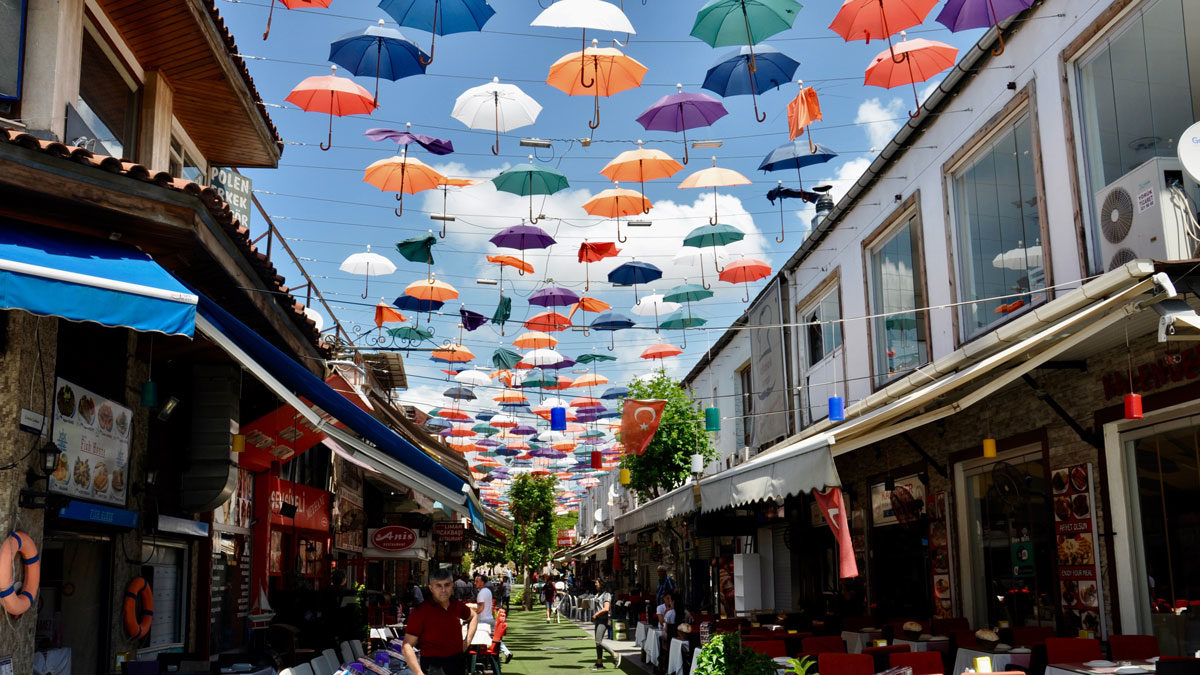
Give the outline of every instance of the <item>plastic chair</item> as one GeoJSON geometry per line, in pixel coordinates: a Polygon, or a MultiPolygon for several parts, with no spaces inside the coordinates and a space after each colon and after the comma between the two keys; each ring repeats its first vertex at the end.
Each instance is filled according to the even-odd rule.
{"type": "Polygon", "coordinates": [[[846,653],[846,647],[844,642],[839,635],[834,635],[830,636],[815,636],[802,639],[802,651],[811,655],[829,653],[846,653]]]}
{"type": "Polygon", "coordinates": [[[902,652],[889,654],[889,666],[894,667],[907,667],[912,669],[912,675],[943,675],[945,668],[941,653],[934,651],[926,651],[922,652],[902,652]]]}
{"type": "Polygon", "coordinates": [[[1045,639],[1045,645],[1048,664],[1067,663],[1081,663],[1093,660],[1103,660],[1103,654],[1099,640],[1082,638],[1066,638],[1050,637],[1045,639]]]}
{"type": "Polygon", "coordinates": [[[875,675],[874,659],[870,656],[862,654],[828,653],[822,653],[817,656],[818,664],[818,674],[823,675],[875,675]]]}
{"type": "Polygon", "coordinates": [[[357,639],[350,641],[350,645],[351,651],[356,660],[365,656],[365,653],[361,641],[357,639]]]}
{"type": "Polygon", "coordinates": [[[314,675],[313,670],[309,663],[300,663],[293,667],[292,670],[293,675],[314,675]]]}
{"type": "Polygon", "coordinates": [[[314,675],[334,675],[336,668],[330,664],[322,653],[310,661],[309,664],[314,675]]]}
{"type": "Polygon", "coordinates": [[[1041,644],[1045,644],[1047,638],[1051,638],[1055,636],[1054,628],[1043,626],[1020,626],[1011,628],[1013,646],[1033,647],[1041,644]]]}
{"type": "Polygon", "coordinates": [[[322,653],[327,662],[332,666],[335,672],[341,667],[342,663],[338,657],[337,653],[332,649],[326,648],[322,653]]]}
{"type": "Polygon", "coordinates": [[[495,675],[501,675],[500,645],[507,630],[507,622],[498,622],[492,635],[492,643],[485,647],[478,647],[471,650],[468,673],[476,673],[477,660],[482,659],[484,669],[490,668],[495,675]]]}
{"type": "Polygon", "coordinates": [[[786,646],[786,643],[782,640],[760,640],[756,641],[744,642],[745,646],[758,653],[767,655],[772,658],[787,657],[789,656],[786,646]]]}
{"type": "Polygon", "coordinates": [[[357,660],[348,641],[344,641],[339,645],[340,653],[342,657],[341,662],[343,664],[355,662],[357,660]]]}
{"type": "Polygon", "coordinates": [[[1153,657],[1160,656],[1160,648],[1156,638],[1152,635],[1113,635],[1108,638],[1112,661],[1133,660],[1145,660],[1153,657]]]}
{"type": "Polygon", "coordinates": [[[864,648],[861,653],[872,657],[874,665],[875,672],[882,672],[888,668],[889,658],[891,655],[910,652],[912,647],[906,643],[899,645],[893,645],[864,648]]]}

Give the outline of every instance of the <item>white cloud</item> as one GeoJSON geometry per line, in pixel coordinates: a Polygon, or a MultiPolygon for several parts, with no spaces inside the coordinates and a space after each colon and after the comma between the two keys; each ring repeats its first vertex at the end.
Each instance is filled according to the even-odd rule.
{"type": "Polygon", "coordinates": [[[871,146],[878,152],[891,140],[906,117],[906,103],[897,97],[888,101],[886,105],[881,102],[879,98],[872,98],[862,102],[859,106],[855,123],[862,125],[867,134],[871,146]]]}
{"type": "MultiPolygon", "coordinates": [[[[867,156],[862,156],[846,162],[839,166],[833,177],[825,177],[815,184],[829,184],[833,186],[830,194],[835,204],[844,195],[872,162],[872,158],[867,156]]],[[[815,205],[806,203],[803,209],[795,213],[809,227],[815,212],[815,205]]]]}

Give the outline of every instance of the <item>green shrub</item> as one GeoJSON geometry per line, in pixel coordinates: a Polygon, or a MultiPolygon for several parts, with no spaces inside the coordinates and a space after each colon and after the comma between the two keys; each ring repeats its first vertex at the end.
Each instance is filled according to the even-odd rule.
{"type": "Polygon", "coordinates": [[[774,662],[769,656],[754,651],[743,644],[738,633],[722,633],[712,637],[708,644],[704,646],[699,654],[693,675],[774,675],[776,671],[774,662]]]}

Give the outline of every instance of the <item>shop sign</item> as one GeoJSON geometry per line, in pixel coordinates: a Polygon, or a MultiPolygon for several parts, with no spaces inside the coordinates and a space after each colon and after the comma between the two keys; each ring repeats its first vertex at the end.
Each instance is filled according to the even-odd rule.
{"type": "Polygon", "coordinates": [[[877,483],[871,486],[872,522],[874,526],[890,525],[901,522],[896,511],[897,504],[914,503],[915,512],[908,514],[912,517],[918,517],[923,512],[926,496],[925,485],[918,474],[895,479],[894,491],[885,491],[885,483],[877,483]],[[902,500],[893,500],[893,492],[899,497],[908,493],[902,500]],[[908,497],[912,497],[912,502],[908,502],[908,497]]]}
{"type": "Polygon", "coordinates": [[[434,525],[434,535],[437,540],[448,542],[460,542],[464,540],[465,536],[465,527],[462,523],[452,522],[439,522],[434,525]]]}
{"type": "Polygon", "coordinates": [[[575,543],[576,535],[576,530],[572,529],[565,530],[559,530],[557,533],[557,546],[561,547],[573,545],[575,543]]]}
{"type": "Polygon", "coordinates": [[[1200,345],[1188,347],[1179,351],[1157,356],[1153,362],[1140,364],[1130,372],[1123,370],[1110,372],[1101,376],[1101,381],[1106,401],[1130,393],[1130,385],[1132,381],[1133,392],[1145,393],[1161,389],[1171,384],[1200,377],[1200,345]]]}
{"type": "Polygon", "coordinates": [[[53,432],[54,443],[60,450],[57,466],[48,479],[50,491],[90,500],[123,506],[126,502],[132,418],[130,409],[58,377],[56,381],[53,432]]]}
{"type": "Polygon", "coordinates": [[[262,471],[267,469],[273,461],[285,462],[323,440],[325,436],[306,418],[289,405],[285,405],[241,427],[241,432],[246,438],[246,448],[238,458],[239,465],[253,471],[262,471]]]}
{"type": "Polygon", "coordinates": [[[330,492],[271,477],[269,503],[271,524],[287,528],[291,527],[322,532],[330,532],[330,492]],[[282,513],[284,503],[293,505],[296,509],[294,517],[285,517],[282,513]]]}
{"type": "Polygon", "coordinates": [[[417,539],[416,533],[410,528],[403,526],[392,525],[370,531],[370,540],[371,546],[379,550],[392,552],[405,550],[413,546],[417,539]]]}
{"type": "Polygon", "coordinates": [[[1098,547],[1095,525],[1095,496],[1091,463],[1086,463],[1053,470],[1051,474],[1056,540],[1056,551],[1061,609],[1070,632],[1087,631],[1102,639],[1107,635],[1104,617],[1100,609],[1103,605],[1102,590],[1100,583],[1098,547]]]}
{"type": "Polygon", "coordinates": [[[251,220],[252,190],[252,182],[250,178],[239,173],[228,167],[210,167],[210,185],[229,206],[235,218],[240,220],[242,226],[249,228],[251,220]]]}

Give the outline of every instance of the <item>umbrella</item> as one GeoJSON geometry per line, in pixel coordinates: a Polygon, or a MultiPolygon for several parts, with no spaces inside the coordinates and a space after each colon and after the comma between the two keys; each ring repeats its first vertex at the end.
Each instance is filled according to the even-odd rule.
{"type": "Polygon", "coordinates": [[[447,139],[441,139],[426,135],[410,133],[411,123],[405,124],[409,130],[403,131],[384,128],[375,128],[369,129],[363,134],[374,141],[392,140],[401,145],[417,144],[434,155],[448,155],[454,151],[452,142],[447,139]]]}
{"type": "Polygon", "coordinates": [[[613,400],[628,397],[629,390],[625,387],[615,386],[617,387],[610,387],[603,392],[600,398],[607,400],[613,400]]]}
{"type": "Polygon", "coordinates": [[[504,335],[504,323],[508,320],[511,315],[511,298],[506,297],[502,294],[491,319],[492,323],[500,325],[501,329],[501,335],[504,335]]]}
{"type": "Polygon", "coordinates": [[[357,76],[374,74],[375,80],[374,100],[378,105],[378,84],[381,77],[394,81],[410,76],[425,73],[426,56],[415,43],[404,36],[399,30],[385,27],[384,20],[380,19],[378,24],[345,34],[330,44],[329,61],[342,66],[357,76]]]}
{"type": "Polygon", "coordinates": [[[470,386],[487,386],[491,384],[491,379],[487,374],[480,371],[472,369],[461,372],[454,376],[455,381],[463,385],[470,386]]]}
{"type": "Polygon", "coordinates": [[[618,183],[616,187],[604,190],[599,193],[583,204],[584,210],[591,215],[601,216],[607,218],[615,218],[617,225],[617,240],[624,243],[627,239],[620,236],[620,217],[649,212],[652,207],[651,202],[642,194],[636,191],[620,188],[618,183]]]}
{"type": "Polygon", "coordinates": [[[600,173],[613,181],[636,181],[640,182],[643,198],[645,181],[669,177],[682,170],[683,166],[661,150],[645,150],[639,140],[637,150],[624,151],[602,168],[600,173]]]}
{"type": "MultiPolygon", "coordinates": [[[[777,171],[795,169],[797,174],[801,196],[805,195],[800,171],[801,167],[827,162],[838,154],[827,147],[812,142],[810,132],[806,145],[794,140],[777,147],[765,156],[758,168],[764,171],[777,171]]],[[[781,233],[776,239],[777,243],[783,243],[785,236],[783,217],[783,204],[781,199],[780,208],[781,233]]],[[[779,181],[779,189],[782,190],[782,181],[779,181]]],[[[769,192],[768,198],[772,198],[769,192]]]]}
{"type": "Polygon", "coordinates": [[[562,306],[569,306],[579,301],[579,296],[575,293],[567,288],[551,286],[539,290],[533,293],[527,301],[531,304],[545,307],[562,306]]]}
{"type": "Polygon", "coordinates": [[[680,309],[680,305],[674,302],[670,302],[664,301],[664,295],[654,294],[642,298],[632,309],[633,313],[642,316],[655,316],[656,324],[660,314],[669,314],[680,309]]]}
{"type": "Polygon", "coordinates": [[[498,368],[513,368],[521,359],[521,354],[504,348],[499,348],[493,353],[492,358],[493,365],[498,368]]]}
{"type": "Polygon", "coordinates": [[[307,112],[329,113],[329,128],[327,142],[320,144],[320,148],[327,152],[332,146],[332,130],[333,116],[369,114],[378,107],[373,96],[363,88],[348,78],[343,78],[336,75],[337,66],[331,66],[332,75],[308,77],[291,90],[285,100],[294,104],[307,112]]]}
{"type": "Polygon", "coordinates": [[[519,348],[524,349],[552,348],[558,344],[558,339],[545,333],[533,331],[531,332],[526,332],[514,339],[513,345],[519,348]]]}
{"type": "Polygon", "coordinates": [[[431,354],[432,360],[449,363],[465,363],[474,360],[475,356],[471,351],[462,345],[454,344],[450,344],[434,350],[431,354]]]}
{"type": "Polygon", "coordinates": [[[453,424],[448,420],[437,417],[431,417],[425,424],[426,427],[432,429],[438,429],[449,428],[453,424]]]}
{"type": "Polygon", "coordinates": [[[670,292],[664,295],[664,300],[671,302],[683,302],[687,303],[688,315],[691,316],[691,302],[695,301],[699,301],[713,297],[714,292],[700,285],[685,283],[670,290],[670,292]]]}
{"type": "Polygon", "coordinates": [[[920,112],[920,102],[915,84],[929,79],[948,68],[953,67],[957,59],[958,50],[944,43],[919,38],[912,40],[905,40],[894,46],[894,50],[882,52],[876,56],[871,65],[865,71],[864,84],[889,88],[911,83],[917,107],[917,112],[909,112],[909,117],[917,117],[920,112]],[[898,61],[891,55],[893,51],[901,57],[898,61]]]}
{"type": "Polygon", "coordinates": [[[901,63],[903,57],[898,58],[891,41],[891,36],[899,32],[921,24],[931,10],[936,4],[938,0],[845,0],[829,27],[846,41],[863,40],[869,42],[873,39],[887,38],[889,45],[889,54],[895,63],[901,63]]]}
{"type": "Polygon", "coordinates": [[[571,386],[580,388],[585,387],[592,387],[606,384],[610,381],[607,377],[597,374],[586,374],[574,381],[571,386]]]}
{"type": "Polygon", "coordinates": [[[461,306],[459,312],[462,325],[467,331],[474,331],[487,322],[488,318],[482,314],[469,310],[461,306]]]}
{"type": "Polygon", "coordinates": [[[577,60],[575,52],[564,55],[550,67],[547,83],[572,96],[589,95],[594,97],[594,119],[587,124],[594,131],[600,124],[600,96],[607,97],[625,90],[639,87],[648,69],[644,65],[613,47],[598,47],[598,41],[593,39],[591,48],[584,48],[577,60]],[[585,79],[592,80],[585,84],[585,79]]]}
{"type": "MultiPolygon", "coordinates": [[[[499,174],[491,180],[498,190],[522,196],[529,195],[529,226],[517,226],[521,227],[530,227],[549,240],[542,248],[554,243],[553,239],[536,227],[532,227],[540,219],[533,216],[533,194],[550,195],[569,187],[566,176],[551,167],[533,164],[533,156],[529,155],[529,163],[517,165],[499,174]]],[[[508,246],[497,241],[505,232],[516,228],[508,228],[490,240],[498,246],[526,249],[532,246],[508,246]]]]}
{"type": "Polygon", "coordinates": [[[370,276],[381,276],[396,272],[396,266],[384,256],[370,252],[370,245],[366,245],[368,250],[364,253],[355,253],[346,258],[339,266],[339,270],[352,274],[362,274],[365,278],[364,293],[360,296],[365,299],[368,295],[369,280],[370,276]]]}
{"type": "MultiPolygon", "coordinates": [[[[1035,0],[949,0],[934,21],[944,24],[952,33],[975,28],[984,28],[998,25],[998,23],[1032,6],[1035,0]]],[[[998,56],[1003,53],[1005,46],[1002,32],[998,30],[999,50],[993,50],[993,55],[998,56]]]]}
{"type": "MultiPolygon", "coordinates": [[[[765,262],[754,259],[747,258],[737,260],[726,265],[719,275],[720,280],[735,284],[739,283],[748,284],[771,275],[771,267],[765,262]]],[[[748,286],[743,302],[749,302],[748,286]]]]}
{"type": "Polygon", "coordinates": [[[677,93],[662,97],[639,115],[635,120],[647,130],[683,132],[684,164],[688,162],[688,148],[686,134],[687,129],[709,126],[719,119],[729,113],[720,101],[701,93],[683,93],[681,84],[677,84],[677,93]]]}
{"type": "MultiPolygon", "coordinates": [[[[424,300],[408,295],[401,295],[394,300],[392,304],[396,307],[403,310],[408,310],[420,313],[427,313],[440,310],[444,304],[444,302],[432,300],[424,300]]],[[[419,315],[417,318],[419,324],[419,315]]]]}
{"type": "Polygon", "coordinates": [[[449,388],[443,392],[443,396],[454,399],[461,400],[473,400],[477,397],[472,390],[462,386],[457,386],[449,388]]]}
{"type": "MultiPolygon", "coordinates": [[[[323,8],[327,7],[331,4],[332,0],[277,0],[288,9],[305,8],[323,8]]],[[[270,0],[270,7],[267,24],[263,36],[263,40],[267,39],[269,35],[273,13],[274,5],[276,0],[270,0]]]]}
{"type": "MultiPolygon", "coordinates": [[[[537,26],[583,29],[581,37],[581,49],[586,49],[586,29],[591,29],[625,33],[629,35],[636,33],[628,19],[620,8],[602,0],[561,0],[552,4],[541,12],[530,25],[537,26]]],[[[592,86],[583,80],[583,67],[580,68],[580,84],[585,87],[592,86]]]]}
{"type": "MultiPolygon", "coordinates": [[[[496,12],[485,0],[381,0],[378,7],[391,16],[402,26],[407,26],[438,35],[446,35],[462,32],[479,31],[496,12]]],[[[436,38],[432,38],[428,60],[421,60],[424,66],[432,62],[436,38]]]]}
{"type": "Polygon", "coordinates": [[[413,262],[425,263],[430,266],[435,262],[431,252],[432,246],[436,244],[436,238],[430,234],[410,238],[397,243],[396,248],[398,253],[407,260],[413,262]]]}
{"type": "Polygon", "coordinates": [[[396,200],[401,204],[394,210],[397,216],[403,215],[403,197],[404,193],[413,194],[438,187],[445,177],[434,169],[415,158],[407,158],[407,148],[403,148],[401,156],[393,156],[376,161],[366,168],[363,180],[384,191],[396,191],[396,200]]]}
{"type": "Polygon", "coordinates": [[[382,301],[376,305],[375,310],[374,322],[377,327],[381,329],[384,323],[393,322],[403,322],[407,321],[406,317],[382,301]]]}
{"type": "Polygon", "coordinates": [[[521,275],[534,272],[534,268],[532,264],[513,256],[505,255],[488,255],[486,258],[488,262],[496,263],[500,265],[502,274],[503,267],[507,266],[516,268],[521,275]]]}
{"type": "Polygon", "coordinates": [[[448,420],[465,421],[469,421],[471,417],[458,408],[439,408],[437,411],[437,416],[448,420]]]}
{"type": "Polygon", "coordinates": [[[499,433],[499,429],[489,424],[481,422],[471,427],[471,430],[478,434],[481,434],[489,437],[495,434],[499,433]]]}
{"type": "MultiPolygon", "coordinates": [[[[500,403],[518,403],[522,404],[527,402],[527,396],[517,391],[507,390],[492,399],[500,403]]],[[[492,426],[499,426],[493,419],[492,426]]]]}
{"type": "MultiPolygon", "coordinates": [[[[752,73],[758,69],[753,49],[754,45],[771,36],[791,28],[802,6],[795,0],[711,0],[698,11],[691,34],[714,47],[737,45],[745,45],[749,55],[749,68],[752,73]]],[[[765,114],[757,120],[765,121],[765,114]]]]}
{"type": "Polygon", "coordinates": [[[554,386],[558,384],[557,376],[547,373],[543,370],[537,370],[526,376],[521,382],[521,387],[526,388],[540,388],[554,386]]]}
{"type": "Polygon", "coordinates": [[[557,312],[547,311],[538,314],[525,321],[524,326],[528,329],[538,331],[554,332],[566,330],[572,326],[570,318],[557,312]]]}
{"type": "Polygon", "coordinates": [[[767,118],[765,113],[759,115],[756,100],[756,96],[771,87],[777,87],[793,78],[799,63],[770,46],[764,44],[759,46],[759,52],[755,57],[752,47],[744,47],[723,57],[707,71],[702,87],[715,92],[724,97],[750,94],[754,103],[756,119],[761,122],[767,118]],[[755,69],[750,68],[752,58],[757,65],[755,69]]]}
{"type": "Polygon", "coordinates": [[[703,318],[684,314],[680,311],[663,319],[659,325],[659,329],[670,330],[685,330],[682,347],[686,348],[686,329],[698,327],[705,325],[708,321],[703,318]]]}
{"type": "Polygon", "coordinates": [[[639,355],[644,359],[659,359],[661,364],[662,360],[666,358],[676,356],[682,353],[682,349],[668,343],[659,343],[647,348],[639,355]]]}
{"type": "Polygon", "coordinates": [[[580,245],[578,253],[578,262],[585,263],[585,293],[590,287],[590,263],[599,261],[609,257],[614,257],[620,253],[620,249],[616,248],[615,244],[611,242],[604,242],[590,243],[586,241],[580,245]]]}
{"type": "Polygon", "coordinates": [[[721,270],[720,266],[716,263],[715,248],[740,241],[745,237],[744,233],[735,227],[719,223],[715,225],[701,226],[691,231],[683,240],[683,246],[697,248],[710,247],[714,249],[714,265],[717,272],[721,270]]]}
{"type": "Polygon", "coordinates": [[[591,352],[580,355],[576,359],[576,361],[581,364],[587,364],[597,362],[607,362],[616,361],[617,357],[609,355],[591,352]]]}
{"type": "Polygon", "coordinates": [[[712,167],[700,170],[691,174],[680,183],[679,188],[712,188],[714,195],[714,217],[708,221],[710,225],[717,225],[719,218],[717,208],[717,188],[750,184],[751,182],[743,175],[733,170],[716,167],[716,157],[712,157],[712,167]]]}
{"type": "Polygon", "coordinates": [[[996,255],[992,261],[992,266],[996,268],[1023,271],[1042,266],[1042,248],[1039,244],[1028,248],[1015,248],[996,255]]]}
{"type": "Polygon", "coordinates": [[[552,349],[535,349],[525,354],[521,362],[535,367],[556,364],[564,360],[563,356],[552,349]]]}
{"type": "Polygon", "coordinates": [[[615,331],[632,327],[636,324],[627,317],[616,312],[605,312],[597,317],[590,325],[591,329],[609,331],[613,333],[610,337],[611,341],[609,351],[615,350],[615,331]]]}
{"type": "Polygon", "coordinates": [[[449,187],[463,187],[478,184],[483,180],[469,179],[456,179],[443,176],[438,183],[438,187],[442,189],[443,195],[443,210],[442,214],[431,214],[430,218],[434,220],[439,220],[442,224],[442,228],[438,236],[445,239],[447,232],[447,223],[455,220],[455,217],[448,214],[447,209],[448,191],[449,187]]]}
{"type": "MultiPolygon", "coordinates": [[[[573,380],[567,376],[557,375],[555,384],[552,386],[547,386],[544,388],[551,390],[560,390],[568,388],[573,385],[573,380]]],[[[570,361],[570,359],[565,359],[565,361],[570,361]]],[[[555,367],[557,367],[557,363],[555,367]]]]}
{"type": "Polygon", "coordinates": [[[423,329],[418,327],[401,327],[387,330],[389,335],[393,338],[406,341],[412,343],[416,343],[433,338],[433,333],[427,329],[423,329]]]}
{"type": "Polygon", "coordinates": [[[493,78],[492,82],[465,90],[456,100],[451,116],[473,129],[493,130],[496,134],[495,144],[491,148],[494,155],[499,155],[499,133],[533,124],[542,110],[540,105],[515,85],[500,83],[498,78],[493,78]]]}
{"type": "Polygon", "coordinates": [[[444,302],[458,297],[458,291],[452,286],[444,282],[433,279],[413,281],[404,290],[405,295],[421,300],[444,303],[444,302]]]}
{"type": "Polygon", "coordinates": [[[498,414],[493,411],[484,410],[480,412],[475,415],[475,419],[482,421],[488,421],[495,417],[498,414]]]}
{"type": "MultiPolygon", "coordinates": [[[[822,119],[822,114],[820,108],[819,99],[814,89],[810,87],[803,87],[803,82],[797,81],[801,86],[800,93],[787,105],[787,110],[789,134],[789,139],[793,140],[804,133],[805,129],[814,122],[822,119]]],[[[810,133],[808,139],[811,153],[817,151],[812,142],[810,133]]]]}
{"type": "Polygon", "coordinates": [[[610,272],[607,276],[609,282],[616,285],[634,285],[635,304],[637,300],[637,284],[652,282],[662,277],[662,270],[652,264],[638,261],[631,261],[622,264],[610,272]]]}

